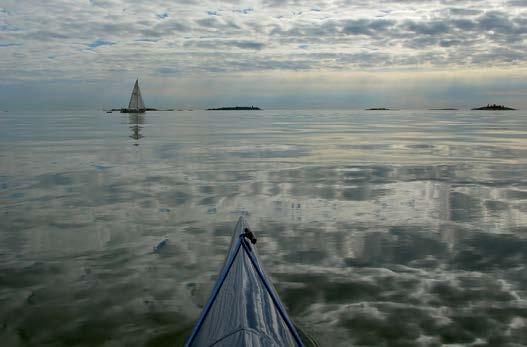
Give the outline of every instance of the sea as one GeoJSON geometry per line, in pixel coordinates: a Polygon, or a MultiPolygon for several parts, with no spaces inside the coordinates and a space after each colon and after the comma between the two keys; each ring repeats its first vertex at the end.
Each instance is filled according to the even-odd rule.
{"type": "Polygon", "coordinates": [[[4,346],[183,346],[217,279],[238,217],[245,215],[258,239],[257,248],[260,261],[308,346],[527,346],[527,112],[398,110],[394,111],[329,110],[204,111],[196,110],[137,114],[97,111],[13,111],[0,113],[0,342],[4,346]]]}

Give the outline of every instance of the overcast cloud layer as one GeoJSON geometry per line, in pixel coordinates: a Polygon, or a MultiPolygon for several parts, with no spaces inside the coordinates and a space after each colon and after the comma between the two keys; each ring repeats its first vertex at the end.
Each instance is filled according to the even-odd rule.
{"type": "MultiPolygon", "coordinates": [[[[472,90],[463,100],[478,102],[494,96],[493,100],[522,103],[527,87],[524,83],[527,52],[527,0],[434,1],[390,0],[382,3],[368,0],[304,1],[271,0],[255,1],[123,1],[119,0],[61,1],[7,1],[0,4],[0,63],[2,103],[17,106],[23,101],[22,91],[34,94],[36,103],[52,99],[59,105],[69,99],[65,106],[95,106],[125,96],[136,75],[144,80],[145,100],[166,105],[182,104],[198,106],[238,100],[225,91],[227,85],[230,92],[257,103],[264,102],[271,106],[288,106],[280,97],[287,99],[320,96],[320,106],[325,106],[324,100],[344,106],[363,106],[365,99],[380,100],[371,96],[382,94],[386,99],[403,98],[402,106],[423,106],[434,93],[444,103],[463,103],[449,96],[453,88],[472,90]],[[408,96],[417,89],[426,92],[418,98],[408,96]],[[385,86],[379,91],[372,87],[364,91],[364,84],[385,86]],[[61,91],[64,98],[53,96],[50,90],[61,91]],[[93,103],[83,102],[88,94],[93,103]],[[481,76],[482,71],[495,82],[481,76]],[[448,77],[439,78],[448,70],[448,77]],[[352,94],[348,101],[341,101],[352,94]]],[[[302,106],[302,100],[289,106],[302,106]]]]}

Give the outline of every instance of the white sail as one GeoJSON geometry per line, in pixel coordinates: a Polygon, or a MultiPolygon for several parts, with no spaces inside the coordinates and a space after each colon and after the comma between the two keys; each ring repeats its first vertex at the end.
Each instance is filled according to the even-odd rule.
{"type": "Polygon", "coordinates": [[[128,108],[130,110],[144,110],[145,108],[140,89],[138,83],[138,79],[137,79],[134,85],[128,108]]]}

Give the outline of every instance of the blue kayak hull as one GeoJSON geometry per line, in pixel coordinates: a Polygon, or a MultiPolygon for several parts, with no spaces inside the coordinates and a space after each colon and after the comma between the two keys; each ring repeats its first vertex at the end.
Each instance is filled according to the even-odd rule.
{"type": "Polygon", "coordinates": [[[248,224],[244,217],[240,217],[235,229],[230,249],[219,277],[206,305],[203,310],[185,346],[255,346],[303,346],[302,342],[296,329],[289,318],[283,305],[260,265],[256,253],[255,247],[243,236],[248,224]]]}

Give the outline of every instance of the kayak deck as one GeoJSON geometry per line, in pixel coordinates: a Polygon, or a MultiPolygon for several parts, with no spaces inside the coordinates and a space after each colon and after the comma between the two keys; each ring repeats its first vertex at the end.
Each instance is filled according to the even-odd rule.
{"type": "Polygon", "coordinates": [[[248,224],[244,217],[240,217],[236,226],[230,249],[219,277],[206,305],[203,310],[185,346],[304,346],[293,324],[289,318],[276,292],[267,278],[257,259],[256,250],[244,236],[248,224]]]}

